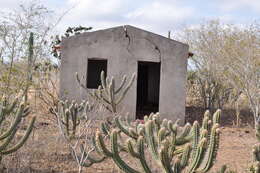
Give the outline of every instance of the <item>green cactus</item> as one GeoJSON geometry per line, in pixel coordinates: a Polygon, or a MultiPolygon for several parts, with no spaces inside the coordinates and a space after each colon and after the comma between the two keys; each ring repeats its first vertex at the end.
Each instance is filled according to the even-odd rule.
{"type": "Polygon", "coordinates": [[[33,58],[34,48],[34,35],[31,31],[29,38],[28,45],[28,57],[27,64],[28,62],[27,67],[27,78],[25,92],[24,91],[25,95],[25,102],[27,102],[28,98],[28,91],[30,86],[32,82],[32,67],[34,62],[33,58]]]}
{"type": "MultiPolygon", "coordinates": [[[[144,172],[149,173],[154,172],[147,161],[148,157],[152,157],[158,167],[165,173],[178,173],[184,171],[188,173],[199,172],[206,172],[211,168],[216,157],[219,141],[219,119],[221,111],[219,110],[214,113],[212,120],[209,111],[205,113],[203,122],[201,128],[196,120],[193,125],[187,124],[182,128],[178,124],[166,119],[161,120],[159,113],[146,116],[143,124],[139,123],[124,123],[119,116],[115,117],[115,127],[108,129],[103,125],[102,130],[97,132],[94,144],[95,148],[102,159],[108,158],[112,158],[113,160],[120,169],[127,173],[135,173],[144,172]],[[138,170],[124,161],[120,155],[120,152],[126,152],[132,157],[138,160],[141,166],[142,170],[138,170]],[[106,139],[110,139],[110,145],[107,144],[106,139]],[[108,148],[109,145],[111,149],[108,148]]],[[[86,166],[92,165],[94,163],[99,163],[100,160],[90,161],[92,159],[87,159],[92,164],[87,164],[86,166]]]]}
{"type": "MultiPolygon", "coordinates": [[[[90,95],[102,103],[110,112],[115,113],[117,112],[117,106],[123,99],[133,83],[135,78],[135,74],[133,74],[129,82],[127,84],[127,77],[124,75],[120,84],[117,89],[115,85],[115,80],[112,76],[110,80],[109,77],[106,77],[105,79],[105,74],[103,70],[100,75],[101,79],[101,84],[96,91],[95,89],[94,91],[89,93],[90,95]]],[[[81,82],[79,78],[78,73],[76,73],[76,78],[81,87],[82,87],[85,89],[87,89],[81,82]]]]}
{"type": "Polygon", "coordinates": [[[1,130],[0,139],[0,163],[1,161],[3,156],[15,152],[22,147],[27,140],[30,135],[32,131],[33,127],[36,117],[33,117],[28,126],[24,135],[16,144],[12,144],[13,139],[15,138],[16,132],[17,132],[19,128],[19,124],[21,123],[22,119],[26,117],[30,112],[29,107],[24,105],[26,104],[25,103],[21,103],[18,105],[19,102],[17,97],[12,103],[8,103],[7,99],[4,96],[2,100],[0,103],[0,132],[1,130]],[[15,114],[15,116],[9,127],[6,127],[6,126],[5,122],[9,120],[12,114],[15,114]]]}
{"type": "Polygon", "coordinates": [[[81,103],[79,104],[75,102],[77,101],[72,101],[70,104],[68,100],[64,101],[59,101],[58,108],[55,108],[51,109],[53,114],[55,114],[61,122],[61,127],[63,132],[65,136],[71,138],[75,137],[77,130],[78,125],[79,125],[81,120],[87,120],[87,112],[91,110],[93,108],[92,107],[89,103],[84,101],[81,103]]]}

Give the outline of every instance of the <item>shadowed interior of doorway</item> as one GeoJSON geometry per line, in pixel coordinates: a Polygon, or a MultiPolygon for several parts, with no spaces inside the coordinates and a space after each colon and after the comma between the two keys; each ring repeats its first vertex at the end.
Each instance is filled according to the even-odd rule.
{"type": "Polygon", "coordinates": [[[139,119],[143,119],[144,116],[149,114],[153,112],[155,113],[159,111],[159,101],[160,81],[160,68],[161,64],[157,62],[151,62],[139,61],[138,64],[137,86],[137,99],[136,114],[136,118],[139,119]]]}

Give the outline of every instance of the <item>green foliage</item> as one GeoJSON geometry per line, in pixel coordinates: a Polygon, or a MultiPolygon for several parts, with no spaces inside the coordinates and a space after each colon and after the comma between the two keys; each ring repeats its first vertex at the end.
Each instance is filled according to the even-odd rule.
{"type": "Polygon", "coordinates": [[[84,32],[88,31],[92,29],[92,27],[87,27],[79,26],[77,27],[68,27],[64,35],[67,37],[71,36],[72,35],[77,35],[83,32],[84,32]]]}
{"type": "Polygon", "coordinates": [[[176,121],[174,124],[171,120],[165,119],[161,120],[159,113],[144,117],[144,124],[138,123],[125,123],[122,121],[120,116],[115,117],[115,127],[109,126],[109,124],[103,123],[101,127],[101,131],[97,132],[94,142],[95,149],[99,158],[93,159],[91,154],[89,159],[81,166],[91,166],[92,164],[101,162],[107,158],[112,158],[112,159],[120,169],[127,173],[133,173],[144,172],[149,173],[153,172],[151,165],[147,162],[150,155],[162,172],[171,173],[176,173],[184,171],[192,173],[193,172],[206,172],[211,168],[216,157],[219,143],[219,137],[220,131],[219,129],[220,109],[214,113],[212,120],[208,110],[205,114],[201,128],[196,120],[192,126],[188,123],[183,127],[179,126],[176,121]],[[124,161],[120,154],[122,152],[126,152],[133,158],[138,160],[141,166],[142,170],[138,170],[134,167],[130,166],[130,164],[124,161]],[[110,145],[106,142],[107,137],[110,141],[110,145]]]}
{"type": "MultiPolygon", "coordinates": [[[[76,27],[68,27],[64,34],[64,37],[69,37],[69,36],[81,34],[81,33],[86,32],[92,29],[92,27],[87,27],[80,26],[76,27]]],[[[60,49],[60,45],[62,41],[62,37],[61,37],[58,35],[57,34],[52,42],[52,52],[51,52],[54,57],[60,59],[61,59],[60,52],[59,53],[60,49]]]]}
{"type": "Polygon", "coordinates": [[[1,68],[0,79],[0,96],[7,95],[13,95],[18,93],[26,87],[26,74],[24,70],[24,64],[20,63],[15,63],[17,64],[13,64],[13,66],[11,69],[5,65],[1,68]],[[7,87],[7,83],[10,82],[10,87],[7,87]],[[11,79],[10,77],[10,73],[12,74],[11,79]]]}
{"type": "Polygon", "coordinates": [[[10,104],[4,96],[0,102],[0,154],[0,160],[1,162],[3,156],[6,155],[10,154],[17,151],[18,149],[22,147],[25,142],[26,142],[32,131],[33,127],[36,117],[33,117],[29,124],[23,137],[15,144],[12,142],[15,137],[18,130],[21,122],[23,118],[25,118],[30,112],[29,107],[22,103],[19,104],[18,98],[17,98],[11,103],[10,104]],[[14,116],[11,115],[15,114],[14,118],[10,124],[9,120],[14,116]]]}

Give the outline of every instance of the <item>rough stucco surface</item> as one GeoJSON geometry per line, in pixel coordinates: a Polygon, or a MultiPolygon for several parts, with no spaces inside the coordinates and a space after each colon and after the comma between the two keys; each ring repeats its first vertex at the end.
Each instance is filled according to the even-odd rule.
{"type": "MultiPolygon", "coordinates": [[[[159,105],[159,111],[163,117],[174,120],[179,119],[184,123],[185,111],[185,90],[188,50],[188,45],[152,33],[130,26],[125,26],[128,37],[126,37],[126,33],[124,27],[118,27],[86,33],[64,39],[62,43],[60,85],[60,95],[62,99],[74,99],[79,100],[88,98],[85,89],[80,88],[75,78],[75,72],[79,72],[79,76],[86,76],[88,59],[93,58],[98,58],[107,59],[107,75],[115,77],[117,83],[119,84],[122,77],[125,74],[130,77],[133,73],[137,73],[138,61],[142,61],[161,62],[160,92],[159,105]]],[[[134,120],[136,109],[136,101],[137,81],[136,79],[119,108],[119,110],[131,113],[129,114],[134,120]]]]}

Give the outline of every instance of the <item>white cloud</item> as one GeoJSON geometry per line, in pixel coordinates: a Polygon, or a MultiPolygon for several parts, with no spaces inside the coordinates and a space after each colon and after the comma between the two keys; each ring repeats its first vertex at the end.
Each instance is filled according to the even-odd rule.
{"type": "Polygon", "coordinates": [[[128,24],[133,25],[156,32],[162,33],[163,32],[167,32],[168,29],[174,27],[175,25],[192,16],[194,12],[194,9],[190,7],[185,7],[179,4],[178,4],[176,0],[154,0],[152,1],[148,0],[144,0],[140,2],[137,0],[108,0],[99,2],[98,4],[96,0],[68,0],[65,8],[75,6],[70,12],[63,20],[61,24],[65,28],[69,26],[81,25],[90,26],[94,27],[94,29],[98,29],[128,24]]]}
{"type": "MultiPolygon", "coordinates": [[[[91,0],[36,0],[55,12],[57,18],[63,13],[69,9],[71,9],[67,15],[62,20],[56,28],[59,32],[63,33],[66,28],[70,26],[76,26],[80,25],[85,26],[92,26],[95,30],[128,24],[132,25],[157,33],[167,35],[167,31],[170,30],[173,32],[183,27],[183,25],[192,25],[197,23],[202,19],[218,18],[222,21],[231,22],[233,21],[242,23],[246,21],[250,18],[254,18],[253,14],[246,15],[247,10],[256,11],[260,11],[260,0],[217,0],[213,1],[201,0],[153,0],[107,0],[103,1],[91,0]]],[[[33,0],[2,0],[0,12],[4,9],[17,9],[18,5],[25,2],[35,1],[33,0]]]]}
{"type": "Polygon", "coordinates": [[[69,0],[68,3],[69,6],[75,6],[75,9],[73,9],[73,13],[71,15],[75,17],[84,17],[89,18],[107,15],[112,15],[118,13],[118,11],[120,11],[123,4],[123,1],[119,0],[112,0],[100,1],[98,4],[96,0],[69,0]]]}
{"type": "Polygon", "coordinates": [[[140,19],[140,18],[151,21],[167,21],[184,19],[188,17],[190,17],[193,12],[193,9],[188,7],[180,7],[176,6],[173,4],[161,3],[157,1],[154,1],[154,2],[142,8],[140,8],[134,11],[127,14],[126,16],[129,18],[140,19]]]}
{"type": "Polygon", "coordinates": [[[119,24],[121,14],[119,13],[123,13],[125,9],[126,10],[127,6],[123,8],[125,3],[122,2],[124,1],[118,0],[109,0],[98,2],[94,0],[67,0],[67,1],[63,7],[58,9],[60,14],[61,13],[71,8],[72,8],[69,12],[63,19],[61,23],[59,24],[59,28],[63,30],[64,31],[67,27],[72,26],[76,26],[80,25],[85,26],[91,26],[95,28],[93,29],[100,29],[106,27],[110,27],[119,24]]]}
{"type": "Polygon", "coordinates": [[[10,9],[16,6],[17,6],[17,0],[11,0],[5,1],[3,0],[3,2],[1,2],[1,8],[10,9]]]}
{"type": "Polygon", "coordinates": [[[236,10],[244,8],[247,8],[249,10],[251,9],[255,11],[260,13],[260,0],[220,0],[219,2],[218,0],[219,6],[219,8],[224,11],[229,11],[236,10]]]}
{"type": "Polygon", "coordinates": [[[126,18],[131,21],[137,24],[142,24],[149,28],[153,28],[159,32],[167,32],[168,29],[173,28],[177,24],[184,23],[187,19],[191,18],[195,11],[194,9],[190,7],[186,7],[179,5],[174,1],[152,1],[154,2],[150,3],[143,7],[141,7],[137,9],[126,14],[126,18]]]}

